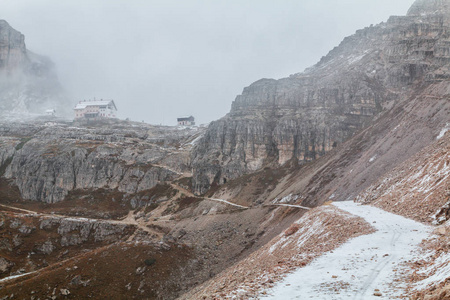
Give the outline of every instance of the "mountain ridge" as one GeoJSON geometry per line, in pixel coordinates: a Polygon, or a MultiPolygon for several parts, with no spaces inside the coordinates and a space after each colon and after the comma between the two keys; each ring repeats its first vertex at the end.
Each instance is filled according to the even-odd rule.
{"type": "MultiPolygon", "coordinates": [[[[355,282],[366,282],[359,269],[369,271],[369,280],[362,287],[367,296],[388,297],[393,293],[414,299],[438,300],[448,296],[448,277],[437,273],[450,269],[449,154],[450,79],[449,75],[450,29],[439,11],[422,8],[434,12],[392,17],[386,22],[360,30],[345,39],[311,69],[279,80],[262,79],[245,88],[225,117],[212,123],[206,131],[203,127],[178,128],[115,120],[74,125],[69,122],[0,122],[0,275],[3,279],[0,297],[49,297],[165,299],[216,299],[262,297],[291,270],[312,267],[312,259],[326,256],[358,235],[369,240],[373,227],[384,224],[384,217],[369,213],[375,208],[352,203],[352,207],[372,215],[370,221],[339,209],[333,202],[357,199],[400,215],[427,223],[430,233],[421,245],[413,247],[417,254],[409,261],[400,262],[390,248],[400,235],[391,222],[385,246],[371,245],[366,258],[350,251],[343,256],[350,258],[334,269],[318,269],[324,279],[312,286],[314,295],[335,297],[362,292],[355,282]],[[387,264],[391,280],[372,286],[378,270],[387,264]],[[371,267],[345,268],[358,256],[371,263],[371,267]],[[396,290],[384,283],[392,283],[405,289],[396,290]]],[[[435,1],[444,5],[450,1],[435,1]]]]}
{"type": "Polygon", "coordinates": [[[259,80],[247,87],[236,98],[229,113],[221,119],[211,123],[204,137],[197,146],[192,155],[194,174],[193,188],[199,193],[203,193],[213,184],[221,184],[227,180],[259,170],[267,164],[283,165],[293,158],[302,163],[314,160],[350,138],[357,132],[366,127],[395,104],[415,92],[419,85],[437,83],[450,78],[449,24],[441,22],[443,17],[442,13],[430,15],[395,16],[378,25],[367,27],[346,38],[315,65],[305,71],[278,80],[268,79],[259,80]]]}
{"type": "Polygon", "coordinates": [[[67,116],[71,115],[71,103],[58,80],[53,63],[49,58],[36,54],[27,49],[24,35],[10,26],[8,22],[0,19],[0,110],[3,117],[10,117],[16,115],[20,118],[20,115],[24,116],[29,114],[44,115],[47,109],[56,109],[59,116],[67,116]]]}

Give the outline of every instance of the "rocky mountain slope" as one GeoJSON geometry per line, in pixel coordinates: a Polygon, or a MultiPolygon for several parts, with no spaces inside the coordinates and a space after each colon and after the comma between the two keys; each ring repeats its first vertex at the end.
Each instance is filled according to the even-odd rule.
{"type": "MultiPolygon", "coordinates": [[[[395,291],[416,299],[445,297],[448,290],[449,247],[448,179],[450,124],[450,81],[449,75],[450,43],[449,0],[417,0],[406,16],[392,17],[385,23],[366,28],[347,38],[316,65],[302,73],[278,80],[263,79],[249,86],[234,102],[230,113],[207,128],[182,129],[119,121],[86,124],[30,122],[0,123],[0,254],[5,260],[0,260],[0,297],[45,298],[215,299],[244,299],[264,296],[264,289],[274,285],[290,271],[309,266],[314,258],[333,253],[341,245],[345,246],[356,237],[370,239],[366,234],[380,228],[375,214],[369,223],[326,203],[355,199],[422,222],[435,231],[406,265],[389,265],[402,273],[394,279],[410,290],[395,291]]],[[[350,283],[328,274],[327,283],[319,288],[334,297],[349,290],[350,283]]],[[[384,257],[379,260],[398,262],[394,257],[384,257]]]]}
{"type": "Polygon", "coordinates": [[[60,116],[71,114],[72,103],[65,95],[56,75],[53,64],[48,58],[33,53],[26,48],[24,35],[13,28],[4,20],[0,20],[0,115],[4,118],[13,115],[22,115],[30,113],[35,114],[44,114],[46,109],[56,109],[60,116]]]}
{"type": "MultiPolygon", "coordinates": [[[[214,276],[262,244],[289,224],[302,210],[297,210],[284,215],[281,210],[270,217],[271,207],[249,207],[210,197],[196,197],[189,190],[192,175],[189,160],[190,149],[204,132],[202,128],[159,127],[138,123],[114,121],[77,127],[64,123],[1,123],[1,156],[0,199],[3,204],[0,215],[6,220],[15,220],[21,224],[32,223],[36,234],[23,250],[13,244],[14,237],[25,239],[24,233],[4,232],[10,248],[0,249],[0,254],[6,258],[3,277],[24,275],[20,277],[8,279],[6,287],[0,291],[2,297],[12,293],[21,297],[36,295],[44,297],[63,296],[66,290],[81,297],[115,297],[119,294],[146,299],[172,299],[194,286],[214,276]],[[116,283],[116,290],[107,289],[104,283],[110,281],[110,275],[121,272],[124,267],[130,272],[116,283]],[[63,220],[78,224],[79,228],[74,225],[60,237],[52,231],[63,220]],[[10,255],[18,250],[34,259],[32,264],[17,263],[20,259],[10,255]],[[50,230],[37,230],[42,219],[55,219],[50,230]],[[68,246],[85,247],[85,252],[70,251],[64,256],[58,254],[68,246]],[[96,228],[112,227],[104,230],[105,240],[96,239],[96,228]],[[109,264],[98,257],[124,261],[124,264],[109,264]],[[46,243],[56,250],[45,253],[39,250],[46,243]],[[87,267],[94,258],[96,267],[87,267]],[[58,278],[62,273],[66,279],[61,282],[58,278]],[[54,255],[60,263],[52,264],[54,255]],[[50,288],[40,288],[45,281],[50,288]],[[18,293],[16,283],[22,286],[18,293]],[[24,278],[29,283],[22,285],[24,278]],[[104,270],[100,275],[97,268],[104,270]]],[[[8,230],[8,221],[4,226],[8,230]]]]}
{"type": "MultiPolygon", "coordinates": [[[[242,94],[236,97],[229,114],[217,121],[212,123],[204,137],[197,146],[192,156],[194,172],[194,189],[201,194],[213,184],[219,184],[247,173],[257,171],[270,164],[281,165],[292,159],[304,163],[320,157],[348,139],[399,103],[423,92],[426,88],[448,79],[450,75],[449,64],[449,16],[446,2],[432,1],[417,1],[406,16],[391,17],[387,22],[365,28],[346,38],[316,65],[305,71],[280,80],[262,79],[245,88],[242,94]]],[[[443,92],[434,92],[432,97],[441,97],[443,92]]]]}
{"type": "Polygon", "coordinates": [[[357,197],[357,202],[369,203],[395,213],[408,216],[410,218],[426,223],[443,224],[450,216],[450,208],[446,208],[450,202],[450,135],[446,132],[446,128],[443,128],[442,135],[439,135],[436,142],[427,147],[382,177],[357,197]]]}
{"type": "Polygon", "coordinates": [[[184,130],[168,129],[142,125],[134,127],[126,123],[114,125],[107,122],[93,128],[79,127],[71,127],[63,123],[49,126],[45,124],[12,124],[4,123],[0,128],[0,175],[18,188],[23,199],[48,203],[55,203],[66,199],[70,192],[75,191],[106,189],[117,193],[116,197],[125,198],[131,201],[133,207],[142,206],[142,198],[136,195],[141,192],[155,187],[159,182],[172,181],[181,174],[189,171],[189,142],[201,133],[200,129],[188,129],[184,130]]]}

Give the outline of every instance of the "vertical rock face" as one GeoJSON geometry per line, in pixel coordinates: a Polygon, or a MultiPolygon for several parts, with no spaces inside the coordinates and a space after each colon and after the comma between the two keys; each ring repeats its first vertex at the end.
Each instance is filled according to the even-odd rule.
{"type": "Polygon", "coordinates": [[[150,190],[157,185],[172,181],[189,170],[189,143],[204,130],[193,128],[182,129],[123,123],[98,125],[90,124],[90,128],[76,127],[69,127],[65,124],[50,126],[35,124],[0,123],[0,180],[5,179],[13,186],[17,187],[22,199],[52,203],[63,201],[73,191],[88,193],[102,188],[115,195],[116,199],[130,200],[133,207],[139,204],[139,200],[146,197],[141,192],[150,190]]]}
{"type": "Polygon", "coordinates": [[[230,113],[221,119],[211,123],[205,136],[197,145],[192,155],[194,175],[194,189],[199,193],[203,193],[214,183],[219,184],[248,172],[256,171],[269,163],[281,165],[292,159],[304,162],[316,159],[366,126],[376,117],[399,99],[408,97],[416,87],[450,78],[450,51],[449,0],[422,1],[418,0],[410,9],[407,16],[391,17],[387,22],[365,28],[346,38],[315,65],[305,71],[280,80],[262,79],[245,88],[233,103],[230,113]]]}
{"type": "Polygon", "coordinates": [[[8,23],[4,20],[0,20],[0,69],[10,72],[23,66],[27,62],[26,49],[24,39],[24,35],[10,27],[8,23]]]}
{"type": "Polygon", "coordinates": [[[43,114],[46,109],[54,108],[60,116],[70,112],[71,104],[66,96],[64,95],[55,73],[53,64],[49,59],[30,52],[26,48],[24,35],[13,28],[4,20],[0,20],[0,114],[6,115],[13,113],[23,114],[26,113],[34,113],[43,114]]]}

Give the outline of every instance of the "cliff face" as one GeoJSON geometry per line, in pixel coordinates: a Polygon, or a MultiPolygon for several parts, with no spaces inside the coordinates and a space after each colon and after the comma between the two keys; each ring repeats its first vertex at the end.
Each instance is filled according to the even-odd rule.
{"type": "Polygon", "coordinates": [[[220,184],[246,173],[258,170],[269,164],[281,165],[292,159],[302,162],[314,160],[348,139],[402,99],[409,97],[420,86],[424,86],[450,78],[450,35],[448,1],[417,1],[406,16],[392,17],[386,22],[360,30],[345,39],[316,65],[303,72],[279,80],[262,79],[245,88],[242,94],[236,97],[229,114],[210,125],[203,139],[199,142],[192,155],[194,175],[193,188],[199,193],[203,193],[213,184],[220,184]]]}
{"type": "Polygon", "coordinates": [[[64,94],[63,91],[54,71],[53,63],[47,58],[38,55],[31,52],[26,48],[24,35],[14,29],[5,20],[0,20],[0,115],[32,113],[43,114],[46,109],[55,108],[59,115],[64,115],[70,112],[71,107],[71,103],[64,94]]]}
{"type": "Polygon", "coordinates": [[[171,181],[187,170],[189,162],[188,152],[180,148],[176,149],[176,145],[193,135],[200,134],[197,130],[158,129],[157,127],[147,126],[123,128],[69,128],[65,126],[48,126],[9,124],[0,124],[0,175],[9,180],[12,185],[17,186],[22,197],[29,200],[53,203],[64,200],[69,193],[75,190],[84,191],[106,189],[117,192],[116,200],[130,201],[133,207],[140,206],[143,195],[136,195],[141,192],[153,188],[159,183],[171,181]]]}
{"type": "Polygon", "coordinates": [[[24,35],[10,27],[8,23],[4,20],[0,20],[0,66],[1,70],[5,70],[10,72],[16,69],[21,67],[25,64],[27,60],[26,49],[24,39],[24,35]]]}

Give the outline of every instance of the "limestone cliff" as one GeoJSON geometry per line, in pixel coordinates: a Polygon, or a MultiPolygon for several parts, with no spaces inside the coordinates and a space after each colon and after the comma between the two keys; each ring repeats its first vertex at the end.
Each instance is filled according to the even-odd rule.
{"type": "MultiPolygon", "coordinates": [[[[196,128],[183,130],[145,125],[118,125],[108,124],[98,127],[90,123],[91,128],[68,127],[65,123],[51,126],[35,124],[0,123],[0,176],[8,180],[12,186],[17,186],[22,197],[29,200],[54,203],[64,200],[69,193],[76,190],[88,193],[93,190],[104,189],[116,192],[116,200],[131,201],[132,207],[141,206],[141,195],[136,194],[154,187],[159,183],[170,182],[180,174],[189,170],[188,166],[189,162],[188,149],[182,149],[180,144],[201,133],[201,129],[196,128]]],[[[185,147],[190,148],[189,143],[185,147]]]]}
{"type": "Polygon", "coordinates": [[[279,80],[261,79],[243,90],[242,94],[236,97],[229,114],[210,125],[203,139],[199,142],[192,155],[194,175],[193,186],[196,192],[203,193],[213,184],[220,184],[246,173],[258,170],[269,164],[281,165],[293,159],[301,163],[316,159],[337,145],[347,140],[400,100],[409,97],[418,88],[450,78],[450,31],[448,1],[417,1],[411,8],[407,16],[393,16],[386,22],[359,30],[353,35],[344,39],[339,46],[333,49],[314,66],[300,73],[279,80]]]}
{"type": "Polygon", "coordinates": [[[47,58],[33,53],[26,48],[24,35],[13,28],[4,20],[0,20],[0,115],[22,114],[27,113],[40,114],[44,114],[46,109],[54,108],[60,116],[70,112],[72,104],[65,95],[55,73],[53,63],[47,58]]]}

